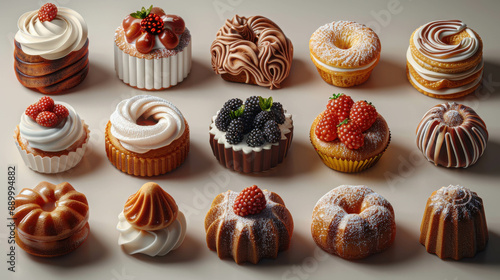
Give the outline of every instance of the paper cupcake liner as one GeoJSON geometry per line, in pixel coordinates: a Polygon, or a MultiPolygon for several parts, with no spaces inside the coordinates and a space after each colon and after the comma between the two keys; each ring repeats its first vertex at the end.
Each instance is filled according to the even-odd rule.
{"type": "Polygon", "coordinates": [[[109,133],[111,124],[109,121],[105,133],[105,147],[107,156],[109,160],[116,168],[125,173],[136,176],[148,177],[155,176],[167,173],[179,167],[185,160],[188,154],[190,145],[189,136],[189,128],[186,122],[186,130],[187,136],[176,150],[168,154],[152,157],[146,157],[139,154],[119,150],[110,140],[109,133]]]}
{"type": "Polygon", "coordinates": [[[181,51],[174,55],[161,58],[147,59],[135,57],[123,52],[115,43],[114,50],[115,69],[118,76],[122,81],[130,86],[146,90],[162,90],[176,85],[184,80],[189,74],[191,67],[192,49],[191,51],[191,40],[188,45],[181,51]]]}
{"type": "Polygon", "coordinates": [[[84,124],[84,128],[87,132],[87,136],[83,144],[74,151],[69,152],[67,155],[57,156],[45,156],[35,155],[23,149],[20,145],[17,139],[17,135],[14,135],[16,145],[25,164],[31,169],[38,172],[43,173],[51,174],[63,172],[68,170],[76,166],[82,159],[88,144],[88,141],[90,137],[90,132],[88,129],[88,125],[84,124]]]}
{"type": "Polygon", "coordinates": [[[357,161],[347,160],[326,155],[317,149],[315,149],[319,156],[322,160],[324,164],[328,166],[328,167],[337,171],[348,173],[353,173],[360,172],[369,168],[376,164],[385,152],[389,146],[391,138],[389,133],[389,140],[386,146],[382,152],[375,156],[362,161],[357,161]]]}
{"type": "Polygon", "coordinates": [[[257,152],[253,151],[249,153],[244,153],[242,150],[236,151],[232,147],[226,148],[224,143],[218,143],[214,135],[210,133],[210,144],[214,155],[220,163],[227,168],[238,172],[247,173],[252,173],[266,171],[276,166],[282,162],[287,155],[288,150],[291,144],[293,136],[293,127],[290,128],[290,132],[285,134],[286,139],[281,139],[278,145],[272,145],[270,149],[263,149],[257,152]]]}

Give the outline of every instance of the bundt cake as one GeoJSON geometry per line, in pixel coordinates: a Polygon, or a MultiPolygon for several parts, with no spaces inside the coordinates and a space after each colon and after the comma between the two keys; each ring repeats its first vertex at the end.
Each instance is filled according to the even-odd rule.
{"type": "Polygon", "coordinates": [[[479,251],[483,250],[486,246],[488,239],[488,232],[482,200],[476,193],[464,187],[451,185],[447,187],[443,187],[432,193],[427,202],[421,225],[420,243],[424,245],[429,253],[434,253],[442,259],[449,258],[458,260],[465,257],[472,257],[479,251]]]}
{"type": "Polygon", "coordinates": [[[173,250],[177,249],[183,242],[186,232],[186,220],[182,212],[178,210],[175,200],[156,183],[150,182],[143,185],[138,192],[130,196],[127,201],[122,212],[119,215],[119,220],[117,229],[120,233],[118,242],[126,253],[131,254],[141,253],[151,256],[162,256],[173,250]]]}
{"type": "Polygon", "coordinates": [[[16,227],[16,243],[24,250],[33,255],[44,257],[53,257],[66,254],[78,248],[87,238],[90,231],[88,222],[89,212],[89,208],[87,200],[84,194],[76,191],[70,184],[66,182],[56,185],[46,182],[41,182],[34,189],[24,188],[15,198],[15,209],[13,217],[16,227]]]}
{"type": "Polygon", "coordinates": [[[437,105],[429,110],[423,117],[417,128],[416,135],[417,146],[428,160],[436,165],[440,165],[445,167],[466,168],[476,163],[485,150],[488,138],[488,132],[484,122],[473,109],[464,105],[452,102],[443,104],[437,105]]]}
{"type": "Polygon", "coordinates": [[[325,194],[317,203],[313,211],[311,229],[312,236],[317,245],[328,253],[337,255],[345,259],[360,259],[384,250],[391,246],[394,241],[396,232],[395,216],[391,204],[384,198],[370,189],[364,186],[356,186],[342,185],[325,194]]]}
{"type": "Polygon", "coordinates": [[[263,258],[277,258],[278,252],[288,249],[293,231],[293,220],[281,197],[275,193],[267,190],[260,190],[257,186],[252,186],[239,193],[229,190],[217,196],[212,203],[211,207],[205,218],[206,241],[209,249],[216,251],[220,258],[233,258],[236,263],[250,262],[256,264],[263,258]],[[248,200],[250,206],[245,206],[248,200]]]}

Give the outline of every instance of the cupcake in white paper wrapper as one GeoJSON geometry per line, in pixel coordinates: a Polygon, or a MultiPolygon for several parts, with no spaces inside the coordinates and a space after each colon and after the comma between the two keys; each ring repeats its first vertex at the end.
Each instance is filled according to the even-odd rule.
{"type": "Polygon", "coordinates": [[[32,170],[42,173],[57,173],[66,171],[76,166],[82,159],[88,144],[90,133],[88,127],[71,106],[63,102],[55,102],[49,97],[44,97],[38,102],[29,106],[27,110],[22,114],[20,124],[16,127],[14,137],[16,145],[25,164],[32,170]]]}
{"type": "Polygon", "coordinates": [[[148,9],[143,9],[126,17],[115,32],[114,58],[116,74],[127,85],[143,90],[163,90],[182,82],[189,74],[191,67],[191,35],[182,18],[178,16],[167,14],[160,8],[152,6],[148,9]]]}

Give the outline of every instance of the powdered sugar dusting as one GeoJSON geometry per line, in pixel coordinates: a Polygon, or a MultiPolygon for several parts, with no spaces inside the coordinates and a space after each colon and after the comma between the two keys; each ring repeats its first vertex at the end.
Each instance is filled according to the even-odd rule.
{"type": "Polygon", "coordinates": [[[461,220],[464,219],[474,217],[477,212],[480,212],[483,207],[482,203],[482,199],[478,197],[476,193],[465,187],[457,185],[449,185],[449,186],[441,188],[437,191],[429,198],[428,207],[432,208],[437,213],[442,213],[446,218],[450,215],[455,219],[461,220]]]}
{"type": "Polygon", "coordinates": [[[343,67],[347,68],[358,67],[368,64],[378,58],[381,50],[380,42],[376,33],[365,25],[350,21],[336,21],[322,26],[315,31],[312,36],[309,43],[311,53],[322,62],[335,67],[343,67]]]}

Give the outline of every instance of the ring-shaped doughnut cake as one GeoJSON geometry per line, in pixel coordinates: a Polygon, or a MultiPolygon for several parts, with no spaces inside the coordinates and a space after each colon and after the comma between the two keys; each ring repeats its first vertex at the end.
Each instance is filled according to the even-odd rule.
{"type": "Polygon", "coordinates": [[[16,196],[15,203],[15,211],[13,217],[16,227],[16,243],[27,252],[33,255],[44,257],[53,257],[66,254],[74,250],[84,243],[88,236],[90,231],[88,222],[89,214],[89,207],[85,195],[75,190],[70,184],[66,182],[56,185],[46,182],[41,182],[34,189],[25,188],[16,196]]]}
{"type": "Polygon", "coordinates": [[[280,88],[281,84],[288,76],[290,72],[293,56],[293,45],[276,23],[265,17],[261,16],[241,17],[236,15],[230,20],[226,20],[225,24],[217,33],[216,38],[211,46],[211,57],[212,66],[216,74],[220,74],[223,79],[228,81],[252,84],[271,88],[280,88]]]}
{"type": "Polygon", "coordinates": [[[372,71],[377,64],[380,58],[381,46],[380,41],[376,33],[371,29],[365,25],[350,21],[336,21],[322,26],[315,31],[312,35],[309,42],[310,55],[313,62],[316,66],[319,73],[325,82],[340,87],[350,87],[364,83],[369,77],[372,71]]]}
{"type": "Polygon", "coordinates": [[[313,211],[312,217],[311,232],[314,240],[319,247],[329,253],[334,254],[346,259],[360,259],[382,251],[391,246],[394,241],[396,232],[396,228],[394,211],[390,203],[384,198],[370,189],[364,186],[354,186],[342,185],[325,194],[317,203],[313,211]]]}

